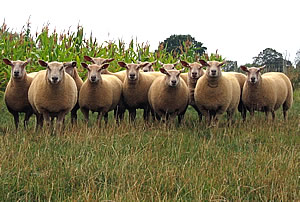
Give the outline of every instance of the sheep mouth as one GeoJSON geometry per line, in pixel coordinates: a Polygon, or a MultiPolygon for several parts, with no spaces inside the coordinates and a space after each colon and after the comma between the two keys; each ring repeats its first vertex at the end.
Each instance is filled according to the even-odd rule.
{"type": "Polygon", "coordinates": [[[134,76],[130,76],[127,78],[131,81],[135,81],[137,78],[134,76]]]}
{"type": "Polygon", "coordinates": [[[51,84],[58,84],[59,82],[59,80],[51,80],[51,82],[50,80],[51,84]]]}

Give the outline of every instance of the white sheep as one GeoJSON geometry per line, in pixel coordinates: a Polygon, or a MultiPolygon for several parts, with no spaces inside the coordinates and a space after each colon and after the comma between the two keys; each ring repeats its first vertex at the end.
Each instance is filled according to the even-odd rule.
{"type": "Polygon", "coordinates": [[[254,111],[264,111],[266,115],[267,120],[270,112],[271,112],[273,121],[275,118],[275,111],[282,106],[283,110],[284,119],[287,120],[287,113],[288,109],[292,106],[293,100],[293,91],[291,82],[288,77],[284,74],[279,72],[272,72],[266,73],[261,75],[261,70],[265,68],[263,67],[258,68],[254,67],[248,68],[244,66],[239,67],[247,73],[247,80],[244,85],[242,98],[243,102],[250,113],[252,118],[254,111]]]}
{"type": "Polygon", "coordinates": [[[160,120],[161,117],[165,121],[169,119],[169,118],[173,119],[178,115],[178,123],[180,124],[183,117],[187,108],[189,99],[189,91],[187,86],[183,80],[180,76],[181,71],[177,70],[168,70],[161,68],[160,70],[165,76],[157,78],[152,84],[149,90],[148,95],[149,102],[151,107],[160,120]]]}
{"type": "Polygon", "coordinates": [[[31,105],[32,106],[37,118],[37,128],[43,125],[43,121],[44,119],[48,126],[51,124],[51,119],[57,118],[56,128],[61,130],[65,116],[65,115],[73,109],[77,101],[78,92],[76,84],[74,80],[69,74],[65,73],[64,64],[60,62],[52,62],[48,63],[42,60],[38,60],[39,64],[47,69],[38,73],[33,80],[28,92],[28,98],[31,105]]]}
{"type": "Polygon", "coordinates": [[[101,120],[103,115],[106,124],[108,120],[108,112],[117,108],[118,105],[121,101],[122,83],[117,77],[105,74],[101,76],[101,70],[105,69],[110,65],[106,63],[100,66],[95,64],[90,65],[84,64],[86,63],[81,63],[82,66],[88,70],[88,78],[83,84],[80,91],[79,96],[79,102],[80,108],[84,116],[87,123],[89,119],[89,111],[98,112],[97,118],[99,126],[101,125],[101,120]]]}
{"type": "Polygon", "coordinates": [[[207,62],[200,60],[199,62],[204,66],[208,67],[207,68],[205,75],[199,78],[196,85],[194,96],[196,105],[202,114],[206,117],[206,121],[208,125],[218,124],[218,117],[225,112],[227,113],[229,124],[231,124],[233,115],[237,108],[239,103],[240,95],[240,87],[238,82],[235,76],[228,74],[222,74],[221,67],[224,63],[224,62],[211,61],[207,62]]]}
{"type": "MultiPolygon", "coordinates": [[[[77,68],[76,69],[77,64],[74,60],[73,62],[65,62],[64,65],[66,74],[67,73],[73,78],[76,84],[78,93],[78,97],[79,99],[79,94],[81,86],[82,86],[83,82],[78,73],[77,68]]],[[[77,113],[78,109],[80,109],[78,101],[78,99],[77,98],[77,102],[73,109],[71,111],[71,122],[72,124],[76,124],[77,120],[77,113]]]]}
{"type": "Polygon", "coordinates": [[[156,76],[152,74],[149,74],[152,72],[141,72],[140,69],[144,67],[148,63],[138,64],[126,64],[126,63],[121,61],[117,63],[122,67],[126,68],[126,75],[125,79],[123,83],[123,92],[124,104],[126,108],[129,112],[129,119],[130,121],[134,121],[136,116],[136,109],[140,109],[138,108],[144,109],[144,113],[143,118],[147,121],[149,117],[150,108],[148,100],[148,91],[152,83],[156,78],[156,76]]]}
{"type": "Polygon", "coordinates": [[[197,107],[195,103],[194,94],[195,89],[198,79],[205,74],[205,70],[203,70],[203,66],[199,63],[195,62],[193,63],[189,63],[185,61],[180,61],[183,66],[187,68],[188,68],[187,79],[187,85],[189,89],[189,104],[196,110],[198,114],[199,120],[200,122],[202,119],[202,115],[200,111],[197,107]]]}
{"type": "Polygon", "coordinates": [[[28,123],[28,121],[33,112],[32,108],[28,100],[28,93],[29,85],[30,87],[32,81],[32,77],[28,76],[27,75],[25,67],[30,62],[29,58],[27,61],[11,61],[7,58],[3,59],[4,63],[11,66],[11,77],[7,85],[5,92],[4,99],[8,110],[13,116],[16,129],[18,129],[19,121],[19,113],[25,113],[24,123],[24,127],[26,128],[28,123]]]}

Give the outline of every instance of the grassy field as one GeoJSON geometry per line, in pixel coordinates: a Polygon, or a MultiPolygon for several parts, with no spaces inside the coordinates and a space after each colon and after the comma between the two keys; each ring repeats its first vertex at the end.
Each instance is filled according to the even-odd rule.
{"type": "Polygon", "coordinates": [[[158,123],[152,123],[146,126],[141,119],[141,113],[135,125],[128,124],[127,120],[119,126],[110,121],[107,126],[99,129],[91,123],[88,128],[83,126],[81,111],[78,127],[71,128],[68,117],[66,129],[63,134],[52,135],[34,132],[34,118],[31,118],[29,130],[24,130],[22,126],[19,132],[15,133],[12,116],[8,113],[1,95],[0,137],[0,201],[34,201],[43,200],[60,201],[64,200],[93,201],[105,200],[120,201],[173,201],[177,200],[192,201],[214,200],[221,201],[225,200],[240,201],[248,200],[263,201],[275,200],[280,201],[300,200],[300,90],[296,90],[295,95],[295,103],[289,114],[289,119],[286,123],[282,119],[281,112],[277,112],[277,118],[275,122],[266,122],[263,114],[256,114],[255,120],[242,123],[238,113],[236,123],[229,129],[222,119],[219,128],[206,129],[204,123],[198,124],[196,112],[189,108],[184,123],[180,126],[172,125],[168,128],[158,123]]]}

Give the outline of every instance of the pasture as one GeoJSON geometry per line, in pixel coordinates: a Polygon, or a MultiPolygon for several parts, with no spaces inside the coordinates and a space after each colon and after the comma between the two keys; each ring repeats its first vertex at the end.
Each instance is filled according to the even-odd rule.
{"type": "Polygon", "coordinates": [[[295,90],[294,95],[294,104],[289,113],[288,121],[283,121],[281,110],[276,113],[276,122],[266,122],[263,113],[255,113],[255,120],[241,121],[240,114],[236,113],[235,122],[230,128],[226,126],[225,116],[221,121],[218,128],[206,128],[204,122],[199,124],[197,114],[192,108],[188,109],[183,124],[179,126],[173,124],[169,127],[157,122],[145,125],[140,111],[134,125],[128,123],[128,117],[118,126],[112,120],[112,113],[107,125],[99,129],[94,123],[95,119],[87,128],[83,123],[83,117],[80,111],[78,127],[71,127],[69,115],[66,121],[66,128],[62,134],[52,134],[34,131],[35,118],[31,117],[28,131],[21,126],[19,132],[15,132],[12,116],[8,113],[1,93],[0,140],[0,199],[5,201],[28,200],[34,201],[45,200],[60,201],[64,200],[93,201],[105,200],[120,201],[135,201],[142,200],[146,201],[203,200],[253,200],[257,201],[278,200],[286,201],[300,199],[300,177],[299,168],[300,150],[299,146],[300,138],[300,114],[300,90],[295,90]]]}

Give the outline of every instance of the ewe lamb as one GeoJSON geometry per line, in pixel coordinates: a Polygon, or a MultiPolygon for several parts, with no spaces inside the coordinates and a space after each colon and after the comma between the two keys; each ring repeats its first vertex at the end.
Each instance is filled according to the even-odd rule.
{"type": "Polygon", "coordinates": [[[200,60],[200,63],[207,68],[205,75],[199,78],[197,82],[194,95],[195,99],[195,103],[198,108],[202,114],[206,117],[206,121],[208,125],[218,124],[218,117],[225,112],[227,112],[229,124],[232,122],[232,117],[238,106],[240,98],[240,87],[236,77],[230,74],[222,74],[221,67],[224,63],[224,62],[211,61],[207,62],[200,60]]]}
{"type": "Polygon", "coordinates": [[[202,119],[202,115],[200,111],[197,107],[195,103],[194,94],[195,89],[198,79],[204,75],[205,73],[205,72],[202,67],[203,67],[202,65],[196,62],[192,63],[189,63],[185,61],[180,61],[183,66],[189,69],[188,74],[187,81],[187,85],[189,89],[189,104],[196,110],[198,114],[199,120],[200,122],[202,119]]]}
{"type": "Polygon", "coordinates": [[[37,129],[39,124],[42,128],[43,122],[44,119],[49,127],[51,123],[51,119],[57,117],[56,129],[61,129],[64,121],[65,115],[73,109],[77,101],[78,94],[76,84],[74,80],[70,75],[65,73],[64,64],[60,62],[52,62],[48,63],[42,60],[38,60],[40,65],[47,68],[47,70],[41,71],[37,74],[29,88],[28,94],[28,98],[31,105],[32,106],[37,118],[37,129]]]}
{"type": "Polygon", "coordinates": [[[265,67],[258,68],[254,67],[248,68],[244,66],[239,67],[247,73],[247,80],[244,85],[242,99],[246,107],[252,117],[255,111],[263,111],[266,115],[266,119],[268,119],[269,113],[272,112],[272,119],[275,120],[275,111],[281,107],[279,106],[283,106],[283,111],[284,119],[287,120],[287,110],[292,106],[293,100],[293,91],[291,83],[289,79],[285,74],[277,72],[271,72],[261,75],[260,71],[265,67]]]}
{"type": "Polygon", "coordinates": [[[27,76],[26,70],[25,68],[27,64],[28,64],[30,60],[24,61],[11,61],[8,59],[3,59],[4,63],[11,66],[11,77],[6,88],[4,97],[6,105],[8,110],[13,116],[16,129],[18,129],[19,119],[19,113],[23,112],[25,113],[24,126],[25,127],[27,127],[28,121],[33,112],[32,108],[28,100],[28,93],[29,85],[30,87],[32,81],[32,77],[27,76]]]}
{"type": "Polygon", "coordinates": [[[183,80],[180,76],[181,71],[177,70],[167,70],[161,67],[160,71],[166,76],[158,77],[152,84],[150,88],[148,93],[148,97],[150,105],[154,112],[158,116],[159,120],[161,118],[165,121],[169,119],[169,116],[172,120],[178,115],[178,123],[180,124],[188,105],[189,97],[189,91],[187,86],[183,80]]]}
{"type": "Polygon", "coordinates": [[[141,72],[140,69],[144,67],[148,63],[138,64],[127,64],[124,62],[118,62],[118,64],[122,67],[126,68],[126,75],[125,79],[123,83],[123,92],[124,104],[126,108],[129,112],[129,119],[130,121],[134,121],[136,116],[136,109],[140,108],[144,109],[144,113],[143,118],[147,121],[149,117],[150,108],[148,100],[148,91],[153,81],[155,80],[156,76],[152,74],[150,73],[152,72],[141,72]]]}
{"type": "Polygon", "coordinates": [[[79,97],[79,102],[80,108],[84,116],[87,123],[89,119],[89,111],[98,112],[97,118],[99,126],[101,125],[101,120],[103,115],[106,124],[108,120],[108,112],[112,110],[116,109],[121,100],[122,87],[122,83],[117,77],[109,75],[101,75],[101,70],[105,69],[110,65],[106,63],[100,66],[95,64],[90,65],[84,64],[86,63],[81,63],[82,66],[88,70],[88,78],[83,84],[80,90],[79,97]]]}
{"type": "MultiPolygon", "coordinates": [[[[68,62],[64,63],[65,71],[67,73],[73,78],[76,84],[78,93],[78,97],[79,99],[79,94],[81,86],[82,86],[83,82],[79,75],[76,67],[77,63],[75,61],[73,62],[68,62]]],[[[77,100],[76,105],[74,107],[71,111],[71,122],[72,124],[76,124],[77,120],[77,112],[80,107],[79,106],[78,99],[77,100]]]]}

